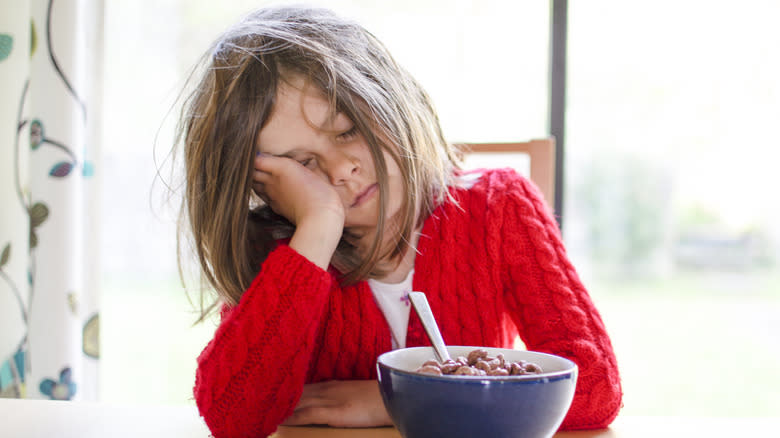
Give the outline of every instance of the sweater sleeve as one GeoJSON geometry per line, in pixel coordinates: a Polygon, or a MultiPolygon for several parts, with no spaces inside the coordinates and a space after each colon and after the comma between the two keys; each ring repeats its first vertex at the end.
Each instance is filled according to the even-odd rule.
{"type": "Polygon", "coordinates": [[[584,429],[603,428],[609,425],[616,416],[621,406],[622,393],[616,358],[602,319],[566,255],[558,227],[537,188],[527,180],[512,173],[496,174],[496,186],[493,190],[497,207],[503,205],[500,209],[501,220],[493,221],[494,226],[503,228],[491,234],[501,236],[500,247],[505,274],[505,298],[512,317],[527,348],[533,350],[559,355],[570,359],[578,365],[578,380],[573,402],[562,424],[561,429],[584,429]]]}
{"type": "Polygon", "coordinates": [[[312,357],[317,330],[325,310],[332,279],[331,275],[318,267],[286,245],[281,245],[269,254],[256,278],[235,307],[223,312],[222,320],[213,337],[198,358],[194,394],[199,411],[215,438],[246,436],[261,437],[270,435],[293,411],[301,395],[308,368],[312,357]]]}

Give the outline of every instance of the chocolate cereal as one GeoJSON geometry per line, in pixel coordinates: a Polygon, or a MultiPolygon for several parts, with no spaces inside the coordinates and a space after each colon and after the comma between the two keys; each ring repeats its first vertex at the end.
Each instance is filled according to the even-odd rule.
{"type": "Polygon", "coordinates": [[[496,357],[489,357],[487,351],[483,349],[477,349],[470,352],[467,357],[460,356],[454,360],[451,359],[442,363],[435,360],[429,360],[422,364],[415,372],[434,375],[456,375],[479,376],[506,376],[515,375],[538,374],[543,372],[540,366],[534,363],[524,361],[512,362],[506,361],[503,355],[499,353],[496,357]]]}

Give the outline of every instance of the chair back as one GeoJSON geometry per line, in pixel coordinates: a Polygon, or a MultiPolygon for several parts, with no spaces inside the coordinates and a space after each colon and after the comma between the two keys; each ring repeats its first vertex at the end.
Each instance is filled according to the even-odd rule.
{"type": "Polygon", "coordinates": [[[514,167],[521,174],[532,180],[539,187],[549,207],[553,208],[555,201],[555,139],[551,137],[542,139],[536,139],[526,142],[504,143],[464,143],[465,149],[464,165],[467,170],[480,167],[514,167]]]}

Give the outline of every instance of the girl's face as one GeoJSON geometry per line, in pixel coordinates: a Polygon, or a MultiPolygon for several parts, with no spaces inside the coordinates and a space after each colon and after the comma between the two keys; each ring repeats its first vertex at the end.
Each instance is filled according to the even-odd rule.
{"type": "MultiPolygon", "coordinates": [[[[258,136],[259,150],[264,153],[292,158],[311,170],[334,188],[341,198],[345,212],[345,227],[360,234],[372,232],[377,223],[379,196],[378,183],[373,160],[367,143],[350,119],[340,112],[331,118],[330,108],[326,99],[316,87],[306,87],[303,79],[295,76],[286,81],[281,80],[270,117],[258,136]]],[[[385,217],[390,220],[401,208],[403,187],[400,170],[388,152],[383,151],[387,168],[389,193],[385,217]]]]}

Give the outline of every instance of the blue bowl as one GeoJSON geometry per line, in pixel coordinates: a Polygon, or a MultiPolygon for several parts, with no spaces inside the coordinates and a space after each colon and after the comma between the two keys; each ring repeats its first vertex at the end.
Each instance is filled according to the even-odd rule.
{"type": "Polygon", "coordinates": [[[571,404],[577,380],[577,365],[568,359],[544,353],[507,349],[465,346],[447,346],[451,358],[463,356],[478,348],[486,349],[492,358],[501,352],[506,360],[514,362],[522,360],[538,364],[543,370],[542,374],[497,377],[479,376],[428,375],[414,372],[424,362],[436,358],[431,347],[417,347],[394,350],[380,355],[377,360],[378,379],[383,400],[393,422],[404,438],[473,438],[477,437],[524,438],[550,437],[557,431],[571,404]]]}

